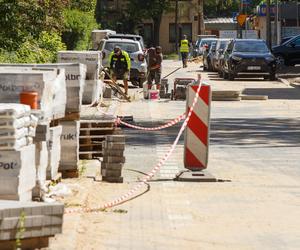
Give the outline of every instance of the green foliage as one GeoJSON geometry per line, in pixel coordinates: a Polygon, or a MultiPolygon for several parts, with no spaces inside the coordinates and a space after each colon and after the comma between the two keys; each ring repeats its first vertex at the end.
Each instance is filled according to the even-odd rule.
{"type": "Polygon", "coordinates": [[[48,63],[55,62],[58,49],[59,50],[65,50],[66,46],[63,44],[59,35],[55,33],[42,32],[37,40],[32,37],[27,37],[26,39],[19,47],[15,52],[0,51],[0,62],[4,63],[48,63]]]}
{"type": "Polygon", "coordinates": [[[96,5],[96,0],[71,0],[70,4],[70,8],[80,10],[86,12],[94,12],[96,5]]]}
{"type": "Polygon", "coordinates": [[[64,41],[67,46],[68,50],[84,50],[89,48],[91,41],[91,31],[98,28],[98,25],[92,13],[88,12],[84,12],[76,9],[67,9],[64,13],[64,26],[65,26],[62,37],[64,41]]]}

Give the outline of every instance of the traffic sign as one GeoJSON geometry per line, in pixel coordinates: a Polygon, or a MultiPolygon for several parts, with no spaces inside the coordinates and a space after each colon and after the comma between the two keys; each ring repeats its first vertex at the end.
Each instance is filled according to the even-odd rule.
{"type": "Polygon", "coordinates": [[[237,21],[241,27],[242,26],[243,26],[246,20],[247,16],[246,14],[239,14],[237,17],[237,21]]]}

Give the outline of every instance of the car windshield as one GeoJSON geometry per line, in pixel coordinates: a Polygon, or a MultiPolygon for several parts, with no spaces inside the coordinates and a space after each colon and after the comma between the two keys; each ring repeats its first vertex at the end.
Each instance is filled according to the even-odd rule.
{"type": "Polygon", "coordinates": [[[206,43],[210,49],[211,44],[214,42],[215,42],[215,40],[211,40],[203,39],[200,44],[200,47],[203,47],[206,43]]]}
{"type": "Polygon", "coordinates": [[[234,51],[239,52],[252,52],[265,53],[269,52],[269,50],[266,44],[262,41],[237,41],[234,47],[234,51]]]}
{"type": "Polygon", "coordinates": [[[114,47],[118,46],[119,47],[123,50],[129,53],[139,52],[138,51],[140,50],[138,44],[136,43],[119,42],[106,42],[105,47],[105,49],[109,51],[113,51],[114,47]]]}

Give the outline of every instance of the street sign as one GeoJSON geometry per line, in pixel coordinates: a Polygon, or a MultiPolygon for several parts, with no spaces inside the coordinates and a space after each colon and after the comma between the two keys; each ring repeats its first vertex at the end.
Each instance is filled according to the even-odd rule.
{"type": "Polygon", "coordinates": [[[242,26],[243,26],[246,20],[247,16],[246,14],[239,14],[237,17],[237,21],[241,27],[242,26]]]}

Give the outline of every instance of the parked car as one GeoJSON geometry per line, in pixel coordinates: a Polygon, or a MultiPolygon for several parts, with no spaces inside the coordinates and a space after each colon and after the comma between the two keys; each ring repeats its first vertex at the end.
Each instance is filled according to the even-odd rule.
{"type": "Polygon", "coordinates": [[[224,78],[225,73],[223,72],[225,72],[224,68],[225,60],[225,54],[227,53],[227,49],[229,44],[229,42],[224,49],[220,51],[218,62],[218,73],[220,77],[224,78]]]}
{"type": "Polygon", "coordinates": [[[203,39],[212,38],[216,38],[216,35],[198,35],[197,39],[195,43],[195,46],[193,48],[193,57],[201,56],[203,53],[203,49],[199,49],[201,48],[200,46],[201,42],[203,39]]]}
{"type": "Polygon", "coordinates": [[[140,43],[143,50],[145,49],[143,37],[139,35],[131,34],[122,34],[118,33],[116,34],[109,34],[108,33],[107,38],[111,39],[114,38],[124,39],[128,39],[132,40],[137,41],[140,43]]]}
{"type": "Polygon", "coordinates": [[[129,54],[131,61],[130,80],[133,85],[142,87],[143,83],[147,77],[147,64],[143,50],[140,42],[128,39],[108,38],[110,39],[105,39],[101,40],[99,47],[100,51],[102,51],[102,55],[103,59],[102,63],[104,67],[109,67],[109,55],[113,50],[115,46],[118,46],[129,54]]]}
{"type": "Polygon", "coordinates": [[[212,62],[213,64],[213,58],[216,52],[216,42],[212,42],[210,46],[207,50],[209,52],[204,52],[203,55],[203,69],[205,70],[212,71],[214,70],[213,66],[212,62]]]}
{"type": "Polygon", "coordinates": [[[222,38],[224,39],[218,39],[216,45],[216,52],[212,60],[212,64],[214,71],[219,71],[219,60],[221,56],[224,52],[225,47],[226,48],[230,41],[230,39],[226,39],[222,38]]]}
{"type": "Polygon", "coordinates": [[[296,36],[290,36],[282,38],[282,41],[281,39],[280,45],[281,45],[287,41],[295,37],[296,36]]]}
{"type": "Polygon", "coordinates": [[[232,80],[240,75],[251,76],[264,76],[264,78],[268,78],[271,80],[275,80],[276,66],[276,58],[272,54],[266,44],[264,40],[256,39],[235,39],[230,42],[224,55],[224,78],[229,78],[227,79],[232,80]]]}
{"type": "Polygon", "coordinates": [[[300,35],[299,35],[288,40],[281,45],[273,47],[272,50],[273,55],[277,58],[277,61],[278,65],[288,65],[293,66],[300,63],[300,35]]]}

